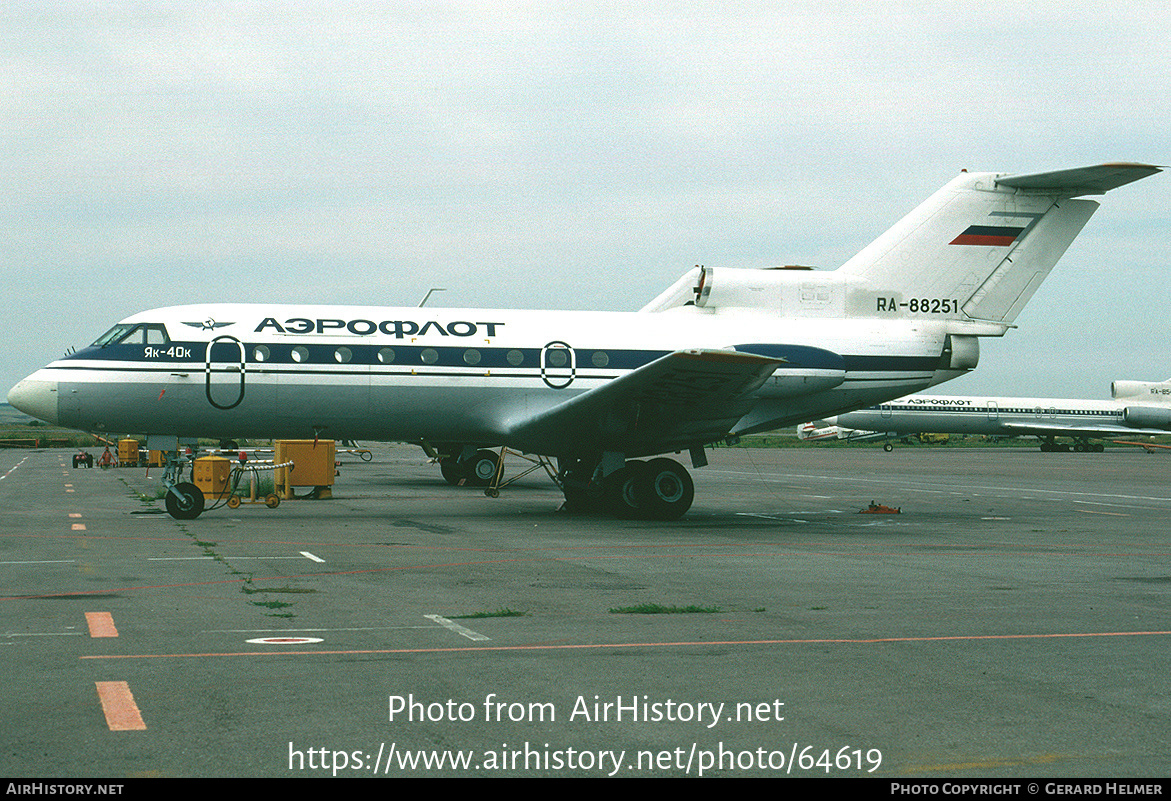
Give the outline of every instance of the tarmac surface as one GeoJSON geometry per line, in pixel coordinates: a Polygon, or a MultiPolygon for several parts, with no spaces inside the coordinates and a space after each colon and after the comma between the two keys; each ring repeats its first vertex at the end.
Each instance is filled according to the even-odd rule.
{"type": "Polygon", "coordinates": [[[934,779],[945,777],[1165,777],[1171,773],[1171,486],[1171,454],[1112,448],[1103,454],[1046,454],[1026,449],[716,449],[695,476],[696,505],[675,524],[559,514],[560,493],[541,475],[529,475],[491,500],[478,490],[448,487],[417,447],[376,445],[370,464],[346,455],[332,500],[220,508],[187,522],[157,513],[158,469],[72,469],[70,451],[0,451],[0,700],[5,711],[0,772],[11,777],[362,776],[808,776],[934,779]],[[901,508],[901,514],[858,514],[872,502],[901,508]],[[654,614],[626,612],[641,605],[690,611],[654,614]]]}

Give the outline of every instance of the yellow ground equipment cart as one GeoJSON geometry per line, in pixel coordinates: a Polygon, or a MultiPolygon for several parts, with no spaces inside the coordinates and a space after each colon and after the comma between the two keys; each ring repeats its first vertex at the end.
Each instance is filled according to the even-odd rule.
{"type": "Polygon", "coordinates": [[[194,461],[192,470],[193,482],[202,492],[206,500],[216,502],[222,500],[227,496],[232,464],[228,459],[216,456],[207,456],[198,458],[194,461]]]}
{"type": "Polygon", "coordinates": [[[336,444],[334,440],[284,440],[275,443],[274,462],[278,464],[292,461],[295,466],[278,468],[274,474],[275,492],[285,499],[295,498],[293,487],[314,487],[313,498],[331,498],[336,470],[336,444]]]}
{"type": "Polygon", "coordinates": [[[140,453],[140,444],[138,440],[129,438],[118,441],[118,457],[119,465],[125,467],[135,467],[139,465],[140,453]]]}

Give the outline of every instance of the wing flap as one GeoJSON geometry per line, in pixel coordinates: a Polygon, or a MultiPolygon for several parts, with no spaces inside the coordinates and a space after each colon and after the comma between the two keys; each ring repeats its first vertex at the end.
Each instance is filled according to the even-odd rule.
{"type": "Polygon", "coordinates": [[[720,350],[690,350],[673,352],[622,377],[570,399],[546,411],[510,423],[508,441],[528,451],[550,454],[574,454],[586,451],[620,451],[631,457],[682,449],[722,438],[756,403],[752,395],[784,361],[759,355],[720,350]]]}

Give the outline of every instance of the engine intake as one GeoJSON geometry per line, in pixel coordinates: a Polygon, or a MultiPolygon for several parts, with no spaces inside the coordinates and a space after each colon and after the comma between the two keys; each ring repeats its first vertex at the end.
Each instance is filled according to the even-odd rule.
{"type": "Polygon", "coordinates": [[[1134,427],[1171,429],[1171,406],[1129,406],[1124,409],[1123,419],[1126,424],[1134,427]]]}

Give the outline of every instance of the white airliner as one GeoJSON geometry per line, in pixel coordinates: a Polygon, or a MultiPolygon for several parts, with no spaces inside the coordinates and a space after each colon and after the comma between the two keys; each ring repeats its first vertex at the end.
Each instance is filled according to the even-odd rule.
{"type": "Polygon", "coordinates": [[[978,434],[996,436],[1035,436],[1041,440],[1041,451],[1068,452],[1071,446],[1056,442],[1057,437],[1071,438],[1076,452],[1103,452],[1103,445],[1090,440],[1125,436],[1171,434],[1171,383],[1170,379],[1163,382],[1115,381],[1111,386],[1112,400],[1099,401],[1074,399],[997,397],[964,397],[913,395],[824,419],[822,426],[809,422],[798,427],[799,438],[807,440],[836,439],[855,441],[892,438],[917,433],[978,434]]]}
{"type": "Polygon", "coordinates": [[[693,503],[693,484],[685,468],[672,458],[638,458],[689,450],[693,467],[705,464],[704,445],[731,435],[768,430],[889,400],[962,375],[977,366],[980,336],[1001,336],[1099,205],[1079,196],[1102,193],[1161,171],[1146,164],[1110,164],[1027,176],[963,172],[837,271],[693,269],[638,313],[214,304],[154,309],[124,319],[90,345],[39,370],[9,391],[11,405],[45,420],[83,430],[146,433],[149,448],[175,453],[166,474],[168,510],[178,517],[196,517],[203,506],[196,486],[177,482],[179,437],[328,438],[418,442],[439,452],[447,479],[486,482],[495,474],[497,447],[557,458],[557,480],[571,509],[600,505],[618,515],[673,520],[693,503]]]}

